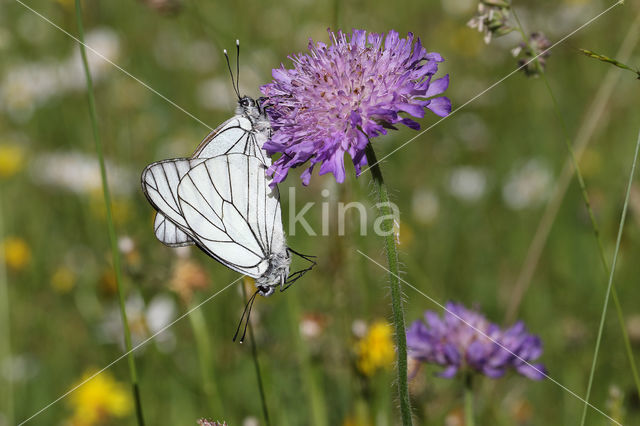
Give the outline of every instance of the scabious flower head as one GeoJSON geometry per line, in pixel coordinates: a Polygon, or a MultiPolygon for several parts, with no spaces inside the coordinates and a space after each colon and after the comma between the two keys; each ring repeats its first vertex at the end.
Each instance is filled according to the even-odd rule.
{"type": "Polygon", "coordinates": [[[526,43],[522,42],[511,51],[514,57],[519,58],[518,63],[528,77],[534,77],[539,74],[539,70],[536,61],[540,64],[540,68],[544,71],[547,59],[550,55],[549,47],[551,47],[551,43],[542,32],[533,32],[529,37],[528,46],[526,43]]]}
{"type": "Polygon", "coordinates": [[[314,165],[320,164],[319,175],[332,172],[339,183],[345,179],[344,153],[350,153],[358,175],[366,163],[365,148],[369,139],[384,134],[396,124],[401,124],[417,130],[421,125],[404,115],[423,118],[426,107],[441,117],[451,112],[451,103],[447,97],[436,97],[448,89],[449,76],[433,79],[443,58],[438,53],[429,53],[410,32],[406,38],[400,38],[398,32],[392,31],[386,34],[367,33],[363,30],[353,30],[351,34],[330,32],[332,44],[308,42],[309,53],[290,56],[293,63],[293,69],[282,67],[273,70],[273,81],[260,88],[266,99],[264,103],[274,131],[273,137],[262,147],[270,154],[283,153],[269,169],[275,184],[285,179],[290,168],[310,162],[310,167],[301,174],[303,183],[308,185],[314,165]]]}
{"type": "Polygon", "coordinates": [[[519,322],[504,331],[498,325],[491,323],[479,312],[467,309],[462,305],[449,302],[446,306],[446,311],[441,318],[433,311],[426,311],[424,321],[418,320],[411,325],[407,332],[408,353],[410,357],[429,363],[440,365],[445,367],[440,376],[451,378],[460,370],[475,371],[492,378],[501,377],[510,368],[531,379],[540,380],[547,374],[543,364],[529,364],[542,354],[542,344],[538,337],[528,333],[523,323],[519,322]]]}

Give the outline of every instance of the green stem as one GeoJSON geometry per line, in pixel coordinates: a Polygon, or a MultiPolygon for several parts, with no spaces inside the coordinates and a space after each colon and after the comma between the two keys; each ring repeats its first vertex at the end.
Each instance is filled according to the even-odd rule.
{"type": "MultiPolygon", "coordinates": [[[[254,365],[256,373],[264,419],[265,419],[265,424],[268,426],[270,425],[269,415],[266,400],[266,396],[264,388],[258,356],[257,348],[255,342],[254,335],[251,323],[249,323],[248,326],[250,338],[252,355],[254,365]]],[[[241,285],[243,296],[243,300],[247,303],[247,298],[245,286],[244,281],[241,285]]]]}
{"type": "Polygon", "coordinates": [[[78,38],[80,42],[80,49],[86,80],[91,122],[97,155],[99,160],[103,193],[106,210],[106,218],[113,263],[125,338],[125,344],[129,367],[138,425],[143,426],[144,421],[136,368],[132,347],[131,335],[127,318],[123,291],[119,252],[111,208],[111,200],[107,178],[102,144],[98,130],[97,117],[92,80],[87,59],[84,41],[81,1],[77,0],[75,2],[78,31],[78,38]]]}
{"type": "Polygon", "coordinates": [[[472,373],[467,373],[464,378],[464,400],[465,426],[474,426],[474,405],[473,401],[474,397],[473,392],[473,380],[472,373]]]}
{"type": "MultiPolygon", "coordinates": [[[[4,343],[0,347],[0,364],[5,365],[11,361],[11,351],[10,307],[8,281],[6,272],[5,257],[1,242],[4,236],[4,224],[3,222],[1,196],[0,198],[0,312],[2,320],[0,320],[0,341],[4,343]]],[[[13,424],[13,389],[11,377],[12,368],[9,368],[9,377],[6,378],[2,387],[3,404],[0,404],[6,417],[6,424],[13,424]]]]}
{"type": "MultiPolygon", "coordinates": [[[[623,230],[629,203],[631,189],[640,147],[640,132],[637,139],[633,161],[629,177],[623,210],[621,215],[615,249],[610,272],[604,304],[601,315],[596,343],[589,378],[588,386],[580,425],[584,426],[586,418],[587,410],[595,372],[604,326],[610,293],[615,294],[615,288],[613,284],[613,278],[619,252],[623,230]]],[[[637,372],[635,369],[635,365],[632,361],[632,370],[637,381],[637,372]]],[[[631,360],[633,354],[630,352],[631,360]]],[[[613,296],[615,301],[617,296],[613,296]]]]}
{"type": "MultiPolygon", "coordinates": [[[[560,122],[564,136],[565,143],[574,168],[584,202],[586,206],[598,248],[600,258],[606,274],[609,278],[605,301],[598,333],[595,352],[590,373],[581,425],[584,425],[585,418],[591,391],[597,358],[603,331],[604,320],[610,294],[613,299],[624,344],[627,358],[628,358],[637,392],[640,394],[640,379],[627,330],[625,325],[624,316],[616,288],[613,284],[613,275],[617,254],[617,246],[611,269],[609,268],[600,234],[600,230],[594,215],[581,170],[578,164],[575,153],[568,134],[567,126],[561,113],[560,107],[545,73],[537,59],[535,63],[554,105],[554,111],[560,122]]],[[[512,7],[512,13],[517,24],[517,28],[524,42],[531,48],[516,11],[512,7]]],[[[627,201],[620,223],[621,227],[625,218],[627,201]]],[[[630,179],[632,178],[635,168],[635,160],[634,158],[630,179]]]]}
{"type": "MultiPolygon", "coordinates": [[[[215,374],[212,368],[213,364],[211,350],[212,345],[210,339],[205,318],[201,309],[194,309],[190,308],[190,313],[189,318],[194,334],[202,378],[204,391],[211,411],[211,416],[215,418],[223,416],[223,405],[220,399],[221,393],[216,381],[212,380],[215,374]]],[[[198,306],[198,300],[192,306],[198,306]]]]}
{"type": "Polygon", "coordinates": [[[394,217],[389,198],[387,188],[384,182],[383,176],[371,143],[366,145],[366,155],[378,197],[380,213],[382,219],[381,230],[384,235],[388,266],[390,273],[390,281],[392,304],[392,311],[398,359],[397,368],[397,379],[398,393],[403,426],[412,425],[411,410],[409,396],[407,372],[407,354],[405,324],[402,302],[402,293],[399,280],[399,264],[395,236],[393,235],[394,217]]]}

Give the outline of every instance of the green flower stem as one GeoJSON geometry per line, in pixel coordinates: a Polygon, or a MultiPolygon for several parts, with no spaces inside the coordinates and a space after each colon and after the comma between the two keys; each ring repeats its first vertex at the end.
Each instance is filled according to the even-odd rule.
{"type": "Polygon", "coordinates": [[[106,210],[106,218],[118,294],[121,314],[124,330],[126,348],[138,425],[143,426],[144,421],[136,368],[132,347],[131,335],[127,318],[123,291],[119,252],[111,208],[111,199],[108,185],[102,145],[98,129],[96,108],[93,90],[93,85],[86,54],[84,43],[84,37],[81,2],[80,0],[75,1],[78,38],[80,42],[80,49],[86,80],[90,115],[95,145],[100,167],[102,186],[106,210]]]}
{"type": "MultiPolygon", "coordinates": [[[[10,309],[9,292],[5,261],[4,251],[0,243],[0,343],[0,363],[4,364],[11,361],[11,348],[10,309]]],[[[6,424],[13,424],[13,389],[11,376],[5,378],[0,394],[3,398],[0,402],[0,408],[5,415],[6,424]]],[[[0,199],[0,242],[2,242],[4,235],[4,224],[3,222],[1,196],[0,199]]],[[[11,368],[8,373],[11,374],[11,368]]]]}
{"type": "Polygon", "coordinates": [[[474,426],[474,405],[473,401],[474,397],[473,392],[473,378],[472,373],[467,373],[464,378],[464,404],[465,426],[474,426]]]}
{"type": "MultiPolygon", "coordinates": [[[[559,105],[544,71],[536,58],[535,63],[552,100],[555,112],[561,124],[565,142],[577,177],[584,203],[585,203],[596,240],[601,261],[603,265],[605,272],[609,277],[609,281],[597,339],[593,362],[590,374],[581,424],[583,426],[588,406],[603,329],[604,321],[610,294],[614,303],[625,347],[626,354],[629,361],[636,389],[640,395],[640,380],[630,341],[625,324],[623,312],[616,288],[612,280],[617,254],[617,246],[611,270],[609,266],[605,254],[598,225],[593,212],[582,173],[578,164],[568,133],[567,127],[560,110],[559,105]]],[[[512,13],[517,24],[517,29],[524,41],[530,49],[529,41],[524,31],[516,11],[512,7],[512,13]]],[[[621,221],[621,227],[626,215],[626,202],[621,221]]],[[[633,175],[636,163],[634,158],[630,179],[633,175]]]]}
{"type": "MultiPolygon", "coordinates": [[[[270,422],[263,382],[258,356],[257,348],[255,342],[254,335],[251,323],[249,323],[248,326],[250,338],[252,355],[254,365],[258,384],[262,408],[266,426],[270,426],[270,422]]],[[[241,286],[243,294],[243,300],[247,303],[247,298],[245,286],[245,282],[241,282],[241,286]]]]}
{"type": "Polygon", "coordinates": [[[370,168],[380,207],[380,216],[386,218],[382,221],[381,229],[385,236],[385,246],[390,274],[390,283],[392,303],[392,310],[398,359],[397,366],[397,379],[398,393],[403,426],[412,425],[407,373],[407,353],[405,323],[402,302],[402,293],[399,280],[399,264],[395,237],[393,233],[393,212],[389,204],[389,198],[387,188],[384,182],[383,176],[371,143],[366,145],[366,156],[370,168]]]}
{"type": "Polygon", "coordinates": [[[220,397],[221,393],[216,381],[213,380],[215,373],[212,367],[214,364],[212,359],[211,348],[212,346],[205,318],[201,309],[191,309],[198,305],[199,301],[195,301],[189,310],[191,313],[188,317],[190,321],[194,334],[199,363],[203,382],[203,388],[211,411],[210,416],[216,418],[222,418],[223,414],[223,405],[220,397]]]}

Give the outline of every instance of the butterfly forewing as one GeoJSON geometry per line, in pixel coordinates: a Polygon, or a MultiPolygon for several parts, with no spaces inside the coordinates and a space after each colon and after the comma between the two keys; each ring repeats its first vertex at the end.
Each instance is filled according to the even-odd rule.
{"type": "MultiPolygon", "coordinates": [[[[193,154],[191,159],[203,159],[210,158],[225,154],[242,153],[256,157],[268,167],[271,163],[270,159],[261,148],[262,144],[268,139],[267,135],[253,132],[253,126],[250,120],[242,115],[236,115],[225,122],[207,136],[203,140],[193,154]]],[[[170,220],[166,221],[163,214],[159,211],[156,215],[155,224],[156,236],[160,241],[169,246],[179,246],[193,244],[188,235],[180,230],[181,223],[170,220]],[[163,227],[157,227],[160,223],[163,227]]],[[[166,185],[161,188],[166,191],[166,185]]],[[[179,176],[180,178],[184,175],[186,171],[179,176]]],[[[173,188],[177,190],[177,183],[173,188]]]]}
{"type": "Polygon", "coordinates": [[[186,224],[190,230],[192,238],[208,253],[231,268],[256,278],[265,272],[269,264],[268,258],[270,253],[268,245],[273,217],[280,216],[280,207],[277,195],[269,187],[264,165],[258,158],[241,154],[229,154],[208,159],[192,168],[183,178],[178,186],[178,201],[186,224]],[[267,197],[273,198],[267,203],[267,197]]]}
{"type": "Polygon", "coordinates": [[[261,148],[262,144],[267,141],[267,137],[258,133],[258,138],[253,131],[254,129],[250,120],[242,115],[236,115],[224,123],[205,137],[193,154],[191,158],[211,158],[222,154],[241,153],[258,157],[264,163],[270,165],[271,163],[270,158],[264,154],[261,148]]]}

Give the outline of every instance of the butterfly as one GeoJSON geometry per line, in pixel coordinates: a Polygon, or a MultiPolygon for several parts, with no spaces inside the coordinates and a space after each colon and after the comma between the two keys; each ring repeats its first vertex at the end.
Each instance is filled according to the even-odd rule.
{"type": "Polygon", "coordinates": [[[282,292],[316,264],[310,256],[301,254],[287,246],[282,223],[278,187],[271,184],[272,178],[266,175],[266,170],[271,164],[271,160],[261,147],[271,136],[271,127],[261,102],[239,94],[238,84],[234,82],[232,73],[232,81],[238,100],[235,116],[223,123],[203,140],[190,157],[165,160],[149,164],[142,173],[141,179],[143,192],[157,212],[154,222],[154,231],[157,238],[166,245],[172,247],[195,245],[208,255],[229,268],[255,279],[257,289],[247,304],[241,322],[247,310],[251,310],[256,295],[270,296],[278,286],[282,292]],[[312,263],[308,268],[290,274],[291,252],[312,263]]]}

